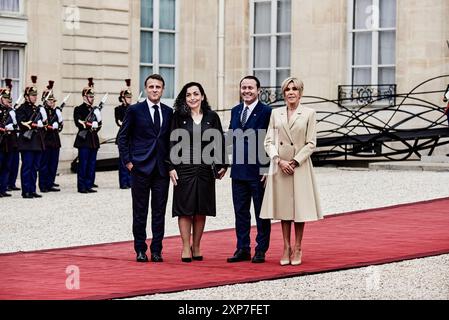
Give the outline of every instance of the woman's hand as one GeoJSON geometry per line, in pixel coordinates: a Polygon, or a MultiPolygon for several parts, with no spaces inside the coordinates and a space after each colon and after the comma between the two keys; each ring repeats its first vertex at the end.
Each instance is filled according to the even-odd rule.
{"type": "Polygon", "coordinates": [[[177,180],[179,179],[177,174],[176,170],[173,170],[169,172],[170,178],[174,186],[177,186],[177,180]]]}
{"type": "Polygon", "coordinates": [[[221,180],[225,175],[227,171],[227,169],[225,168],[223,168],[219,170],[218,175],[219,175],[218,179],[221,180]]]}
{"type": "Polygon", "coordinates": [[[293,175],[294,173],[294,167],[291,166],[290,162],[283,160],[279,160],[278,164],[281,169],[285,174],[289,175],[293,175]]]}

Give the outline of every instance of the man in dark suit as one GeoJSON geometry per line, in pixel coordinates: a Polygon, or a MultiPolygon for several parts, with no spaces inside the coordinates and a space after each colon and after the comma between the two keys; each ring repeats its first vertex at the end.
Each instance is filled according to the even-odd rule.
{"type": "Polygon", "coordinates": [[[233,201],[236,221],[237,249],[233,256],[227,259],[228,262],[237,262],[250,260],[254,263],[265,263],[265,254],[269,246],[271,224],[269,220],[259,219],[264,194],[265,178],[264,172],[269,161],[263,158],[264,152],[263,145],[265,134],[269,124],[272,109],[258,100],[260,81],[255,76],[247,76],[240,82],[240,94],[243,102],[232,109],[229,129],[233,136],[233,161],[231,170],[233,201]],[[250,208],[252,199],[253,201],[257,226],[257,232],[255,253],[252,259],[250,241],[251,217],[250,208]]]}
{"type": "Polygon", "coordinates": [[[165,81],[159,74],[149,75],[145,82],[145,87],[148,98],[144,101],[128,107],[125,118],[119,133],[118,144],[121,159],[131,173],[131,186],[133,206],[133,224],[134,246],[137,256],[137,262],[147,262],[148,258],[146,254],[148,247],[146,243],[147,236],[146,231],[150,192],[151,192],[152,241],[150,248],[152,262],[162,262],[162,243],[165,227],[165,215],[169,186],[169,177],[167,165],[169,154],[170,126],[173,115],[172,109],[160,102],[165,86],[165,81]]]}

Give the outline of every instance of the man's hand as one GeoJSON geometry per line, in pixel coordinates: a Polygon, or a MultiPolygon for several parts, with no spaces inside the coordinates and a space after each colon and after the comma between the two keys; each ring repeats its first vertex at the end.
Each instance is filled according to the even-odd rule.
{"type": "Polygon", "coordinates": [[[86,122],[81,120],[78,120],[78,122],[82,125],[85,130],[86,128],[86,122]]]}
{"type": "Polygon", "coordinates": [[[173,170],[169,172],[170,178],[174,186],[177,186],[177,181],[179,178],[177,174],[176,170],[173,170]]]}
{"type": "Polygon", "coordinates": [[[225,168],[223,168],[219,170],[218,175],[219,175],[218,179],[221,180],[225,175],[227,171],[227,169],[225,168]]]}
{"type": "Polygon", "coordinates": [[[133,164],[130,162],[126,164],[127,169],[131,172],[133,168],[133,164]]]}

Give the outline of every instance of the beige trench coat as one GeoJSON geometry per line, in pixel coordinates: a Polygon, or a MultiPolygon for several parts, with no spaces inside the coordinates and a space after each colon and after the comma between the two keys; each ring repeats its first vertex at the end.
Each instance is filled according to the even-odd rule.
{"type": "Polygon", "coordinates": [[[261,218],[287,221],[304,222],[315,221],[323,218],[312,162],[310,158],[316,147],[316,115],[315,110],[299,105],[296,112],[288,122],[287,117],[287,111],[285,107],[273,110],[268,131],[265,140],[265,149],[269,157],[273,160],[277,156],[286,161],[296,160],[300,165],[295,170],[294,175],[285,175],[275,162],[271,161],[269,174],[260,216],[261,218]]]}

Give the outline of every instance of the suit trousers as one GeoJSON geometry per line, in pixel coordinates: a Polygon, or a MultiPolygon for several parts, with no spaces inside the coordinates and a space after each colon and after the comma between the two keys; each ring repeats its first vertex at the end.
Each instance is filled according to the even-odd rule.
{"type": "Polygon", "coordinates": [[[165,217],[169,188],[169,177],[162,177],[156,166],[150,175],[148,175],[132,170],[131,175],[131,184],[133,212],[133,224],[134,248],[136,252],[146,252],[148,248],[146,243],[147,237],[146,231],[149,208],[149,201],[151,193],[151,221],[152,239],[150,247],[151,253],[162,254],[162,241],[164,237],[165,225],[165,217]]]}
{"type": "Polygon", "coordinates": [[[95,179],[96,161],[97,157],[98,149],[88,148],[79,148],[79,160],[77,174],[77,183],[78,191],[83,191],[92,189],[94,184],[95,179]]]}
{"type": "Polygon", "coordinates": [[[42,154],[41,162],[39,170],[39,186],[40,190],[47,190],[53,187],[54,182],[56,177],[59,160],[59,156],[60,150],[59,148],[53,148],[51,149],[46,149],[42,154]]]}
{"type": "Polygon", "coordinates": [[[122,159],[120,156],[119,161],[119,184],[120,188],[130,187],[131,185],[131,176],[129,171],[122,161],[122,159]]]}
{"type": "Polygon", "coordinates": [[[29,193],[35,193],[36,191],[37,174],[39,169],[41,156],[42,152],[40,151],[22,151],[21,154],[22,160],[21,175],[22,191],[22,195],[29,193]]]}
{"type": "Polygon", "coordinates": [[[19,169],[20,159],[20,155],[19,151],[15,150],[16,151],[11,152],[11,159],[12,157],[8,180],[8,187],[12,187],[10,188],[16,187],[16,183],[18,175],[19,169]]]}
{"type": "Polygon", "coordinates": [[[269,247],[271,227],[271,221],[259,218],[264,195],[264,183],[259,180],[248,181],[244,180],[232,179],[232,187],[233,201],[236,221],[237,249],[249,251],[251,247],[250,242],[251,218],[250,208],[252,198],[254,207],[257,227],[256,246],[255,250],[265,253],[269,247]]]}
{"type": "Polygon", "coordinates": [[[1,152],[0,150],[0,194],[6,193],[8,185],[8,181],[9,173],[11,168],[12,160],[12,155],[11,153],[1,152]]]}

